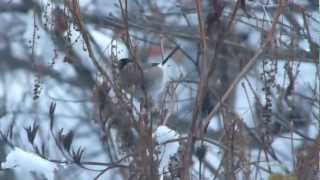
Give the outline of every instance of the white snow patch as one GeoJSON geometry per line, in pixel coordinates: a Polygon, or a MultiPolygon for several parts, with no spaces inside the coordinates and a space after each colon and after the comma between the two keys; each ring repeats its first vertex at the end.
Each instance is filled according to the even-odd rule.
{"type": "Polygon", "coordinates": [[[167,127],[162,125],[157,128],[153,135],[157,141],[160,145],[160,160],[159,171],[160,173],[166,170],[168,167],[170,161],[170,157],[174,155],[178,150],[179,146],[179,142],[177,141],[166,143],[167,141],[172,140],[179,138],[179,134],[175,131],[167,127]]]}
{"type": "Polygon", "coordinates": [[[1,167],[3,168],[14,169],[19,171],[32,172],[38,173],[43,175],[46,179],[50,180],[54,180],[55,173],[58,169],[58,167],[56,164],[42,158],[37,155],[30,152],[27,152],[19,148],[15,147],[7,156],[5,162],[1,163],[1,167]]]}

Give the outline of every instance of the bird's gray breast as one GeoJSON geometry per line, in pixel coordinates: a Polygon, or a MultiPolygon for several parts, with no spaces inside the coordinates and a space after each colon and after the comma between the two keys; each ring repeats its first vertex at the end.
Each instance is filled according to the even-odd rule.
{"type": "Polygon", "coordinates": [[[163,72],[161,68],[157,66],[153,67],[151,67],[144,69],[144,85],[147,91],[150,92],[152,92],[161,89],[163,78],[163,72]]]}
{"type": "Polygon", "coordinates": [[[129,88],[132,86],[141,86],[142,80],[142,73],[137,64],[133,63],[129,63],[121,69],[120,74],[120,82],[122,87],[125,88],[129,88]]]}

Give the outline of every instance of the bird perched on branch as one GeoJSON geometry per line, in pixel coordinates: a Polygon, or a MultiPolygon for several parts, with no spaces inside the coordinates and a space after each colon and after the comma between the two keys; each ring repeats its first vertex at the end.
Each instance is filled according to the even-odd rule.
{"type": "Polygon", "coordinates": [[[160,66],[161,66],[160,63],[155,63],[143,65],[141,65],[131,59],[127,58],[124,58],[119,60],[119,64],[120,86],[129,93],[136,97],[140,98],[143,97],[144,93],[151,94],[155,92],[160,89],[161,89],[162,85],[163,77],[163,72],[160,66]]]}

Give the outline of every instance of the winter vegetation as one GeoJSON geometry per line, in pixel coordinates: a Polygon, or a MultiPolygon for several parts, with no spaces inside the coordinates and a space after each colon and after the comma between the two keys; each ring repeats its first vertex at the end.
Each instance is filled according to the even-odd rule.
{"type": "Polygon", "coordinates": [[[319,4],[318,0],[0,0],[0,126],[0,179],[49,180],[77,179],[112,180],[286,180],[320,180],[320,70],[319,59],[320,31],[319,4]]]}

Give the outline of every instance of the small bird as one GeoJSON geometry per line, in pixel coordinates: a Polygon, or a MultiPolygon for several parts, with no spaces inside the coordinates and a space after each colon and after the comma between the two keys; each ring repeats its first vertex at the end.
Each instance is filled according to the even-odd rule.
{"type": "Polygon", "coordinates": [[[143,97],[144,91],[148,94],[152,94],[158,90],[161,89],[162,85],[163,77],[163,72],[160,66],[160,63],[156,63],[139,65],[136,61],[135,63],[132,59],[126,58],[124,58],[119,60],[120,82],[120,86],[125,90],[134,96],[139,98],[143,97]]]}
{"type": "Polygon", "coordinates": [[[53,28],[54,32],[59,34],[62,35],[67,31],[68,27],[68,23],[67,18],[68,18],[65,11],[58,7],[56,7],[52,12],[52,16],[54,21],[53,24],[53,28]]]}

